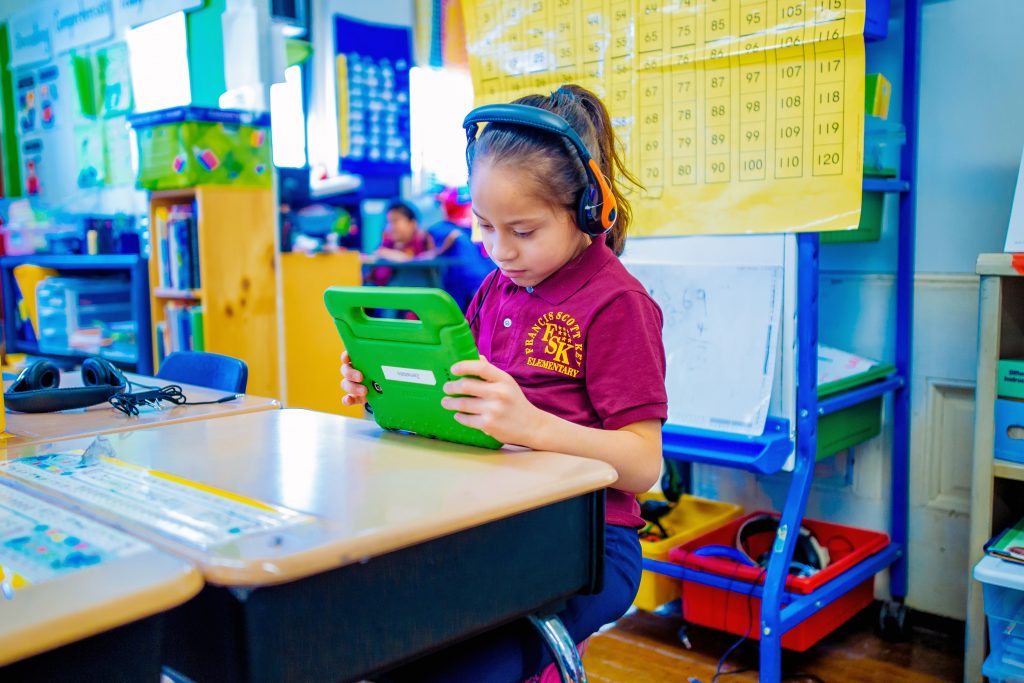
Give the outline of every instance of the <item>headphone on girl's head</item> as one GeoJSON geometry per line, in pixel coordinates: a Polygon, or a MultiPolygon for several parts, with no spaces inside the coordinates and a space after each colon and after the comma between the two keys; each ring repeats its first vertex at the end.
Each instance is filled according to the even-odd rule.
{"type": "Polygon", "coordinates": [[[3,395],[6,407],[19,412],[30,413],[53,412],[85,407],[107,402],[111,396],[127,391],[127,380],[120,370],[108,361],[97,357],[90,357],[83,361],[81,371],[83,387],[60,388],[60,370],[51,362],[43,360],[34,362],[24,369],[3,395]]]}
{"type": "MultiPolygon", "coordinates": [[[[759,554],[756,558],[751,554],[750,543],[751,538],[763,534],[769,533],[774,537],[778,534],[779,519],[771,515],[764,514],[754,516],[746,520],[737,530],[735,546],[711,545],[694,550],[695,555],[709,557],[720,557],[753,567],[767,568],[772,553],[772,543],[768,545],[768,550],[759,554]]],[[[797,537],[789,573],[802,577],[810,576],[826,568],[831,561],[828,549],[820,543],[813,533],[805,527],[801,526],[797,537]]]]}
{"type": "Polygon", "coordinates": [[[470,145],[475,141],[479,123],[494,123],[518,125],[543,130],[561,136],[567,140],[576,151],[583,165],[588,181],[578,200],[576,223],[579,229],[592,237],[602,235],[612,228],[618,214],[615,198],[606,180],[578,134],[564,118],[554,113],[538,107],[516,104],[493,104],[475,108],[465,118],[463,124],[467,134],[467,163],[468,165],[470,145]]]}

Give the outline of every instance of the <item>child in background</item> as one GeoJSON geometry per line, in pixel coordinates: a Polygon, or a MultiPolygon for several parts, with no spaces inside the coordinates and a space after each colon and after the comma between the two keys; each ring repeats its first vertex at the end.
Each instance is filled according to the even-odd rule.
{"type": "MultiPolygon", "coordinates": [[[[505,443],[601,460],[615,468],[619,480],[606,493],[604,584],[600,594],[573,596],[559,616],[576,644],[625,613],[635,597],[641,574],[641,553],[636,530],[643,525],[635,495],[648,490],[659,478],[662,459],[661,428],[667,414],[661,311],[641,283],[628,273],[616,256],[622,251],[631,213],[614,179],[634,180],[622,166],[607,109],[592,92],[569,84],[548,96],[521,97],[515,118],[486,109],[476,114],[487,127],[475,138],[476,125],[470,122],[468,156],[473,212],[478,216],[486,252],[499,269],[486,279],[466,312],[482,358],[455,364],[442,401],[460,423],[475,427],[505,443]],[[568,124],[586,148],[580,151],[568,133],[549,132],[568,124]],[[532,107],[557,115],[544,123],[532,107]],[[501,123],[484,117],[493,112],[501,123]]],[[[524,620],[477,637],[390,673],[386,680],[518,683],[538,674],[552,661],[542,640],[524,620]]],[[[342,355],[344,405],[364,404],[366,395],[362,374],[342,355]]]]}
{"type": "MultiPolygon", "coordinates": [[[[396,198],[389,203],[386,210],[386,227],[383,233],[381,244],[375,252],[379,258],[398,262],[411,260],[434,250],[435,244],[429,233],[419,227],[416,213],[410,204],[396,198]]],[[[373,267],[368,279],[369,283],[381,286],[391,283],[394,276],[394,269],[384,266],[373,267]]]]}
{"type": "Polygon", "coordinates": [[[470,301],[484,279],[494,268],[481,244],[473,242],[471,233],[472,215],[469,193],[456,188],[447,188],[435,196],[441,207],[445,219],[431,226],[430,232],[437,246],[432,255],[451,258],[453,262],[444,269],[443,288],[452,296],[463,311],[467,310],[470,301]]]}

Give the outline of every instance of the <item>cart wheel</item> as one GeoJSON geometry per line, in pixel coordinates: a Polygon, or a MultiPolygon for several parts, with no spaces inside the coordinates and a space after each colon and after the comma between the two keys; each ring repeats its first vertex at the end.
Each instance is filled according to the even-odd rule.
{"type": "Polygon", "coordinates": [[[692,649],[692,645],[688,637],[687,631],[688,627],[687,623],[683,623],[680,627],[677,633],[680,641],[683,646],[687,649],[692,649]]]}
{"type": "Polygon", "coordinates": [[[895,601],[887,601],[881,605],[877,627],[879,636],[888,642],[908,642],[911,638],[911,629],[909,609],[904,603],[895,601]]]}

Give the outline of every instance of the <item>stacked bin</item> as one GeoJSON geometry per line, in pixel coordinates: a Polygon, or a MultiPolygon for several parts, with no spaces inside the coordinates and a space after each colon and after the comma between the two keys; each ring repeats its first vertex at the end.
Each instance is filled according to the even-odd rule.
{"type": "Polygon", "coordinates": [[[983,584],[984,608],[988,623],[990,653],[983,664],[982,673],[993,683],[1024,681],[1024,565],[1006,561],[987,555],[974,567],[974,578],[983,584]]]}
{"type": "Polygon", "coordinates": [[[58,277],[51,277],[39,282],[36,288],[39,351],[46,354],[67,355],[72,354],[71,335],[80,330],[114,325],[134,327],[131,306],[131,293],[129,283],[123,280],[58,277]]]}
{"type": "MultiPolygon", "coordinates": [[[[741,506],[709,500],[693,496],[683,495],[668,514],[659,521],[670,536],[660,541],[641,541],[643,556],[651,560],[667,561],[670,550],[737,518],[744,512],[741,506]]],[[[651,611],[680,597],[679,583],[675,579],[644,570],[634,605],[640,610],[651,611]]],[[[665,500],[660,494],[649,493],[639,496],[639,500],[665,500]]]]}

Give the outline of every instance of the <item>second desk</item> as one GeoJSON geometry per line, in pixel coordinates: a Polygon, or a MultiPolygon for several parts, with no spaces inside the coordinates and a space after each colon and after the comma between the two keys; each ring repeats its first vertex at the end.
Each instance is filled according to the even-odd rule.
{"type": "MultiPolygon", "coordinates": [[[[147,470],[247,506],[247,518],[266,512],[264,532],[230,538],[231,527],[250,528],[211,513],[188,518],[186,505],[164,510],[159,503],[126,499],[147,486],[92,486],[36,461],[19,482],[177,553],[197,564],[208,583],[198,597],[170,614],[169,665],[197,681],[354,681],[521,617],[557,610],[571,595],[599,589],[603,574],[604,488],[615,482],[615,471],[605,463],[556,453],[483,450],[381,431],[373,422],[299,410],[263,412],[128,432],[109,440],[107,466],[147,470]],[[276,506],[311,518],[277,525],[276,506]],[[110,489],[125,491],[125,501],[111,503],[110,489]]],[[[22,454],[88,448],[89,440],[24,449],[22,454]]]]}
{"type": "MultiPolygon", "coordinates": [[[[42,444],[58,440],[133,430],[149,427],[276,409],[281,405],[275,399],[244,394],[229,402],[206,405],[169,405],[160,410],[147,409],[137,416],[129,416],[118,411],[106,403],[81,409],[49,413],[25,413],[9,412],[6,417],[7,437],[0,437],[0,447],[9,448],[42,444]]],[[[228,392],[163,380],[157,378],[126,373],[127,379],[140,386],[165,386],[169,384],[179,384],[188,400],[194,402],[212,401],[225,396],[228,392]]],[[[61,388],[82,386],[81,374],[77,372],[61,372],[61,388]]],[[[5,392],[12,381],[4,381],[5,392]]]]}

